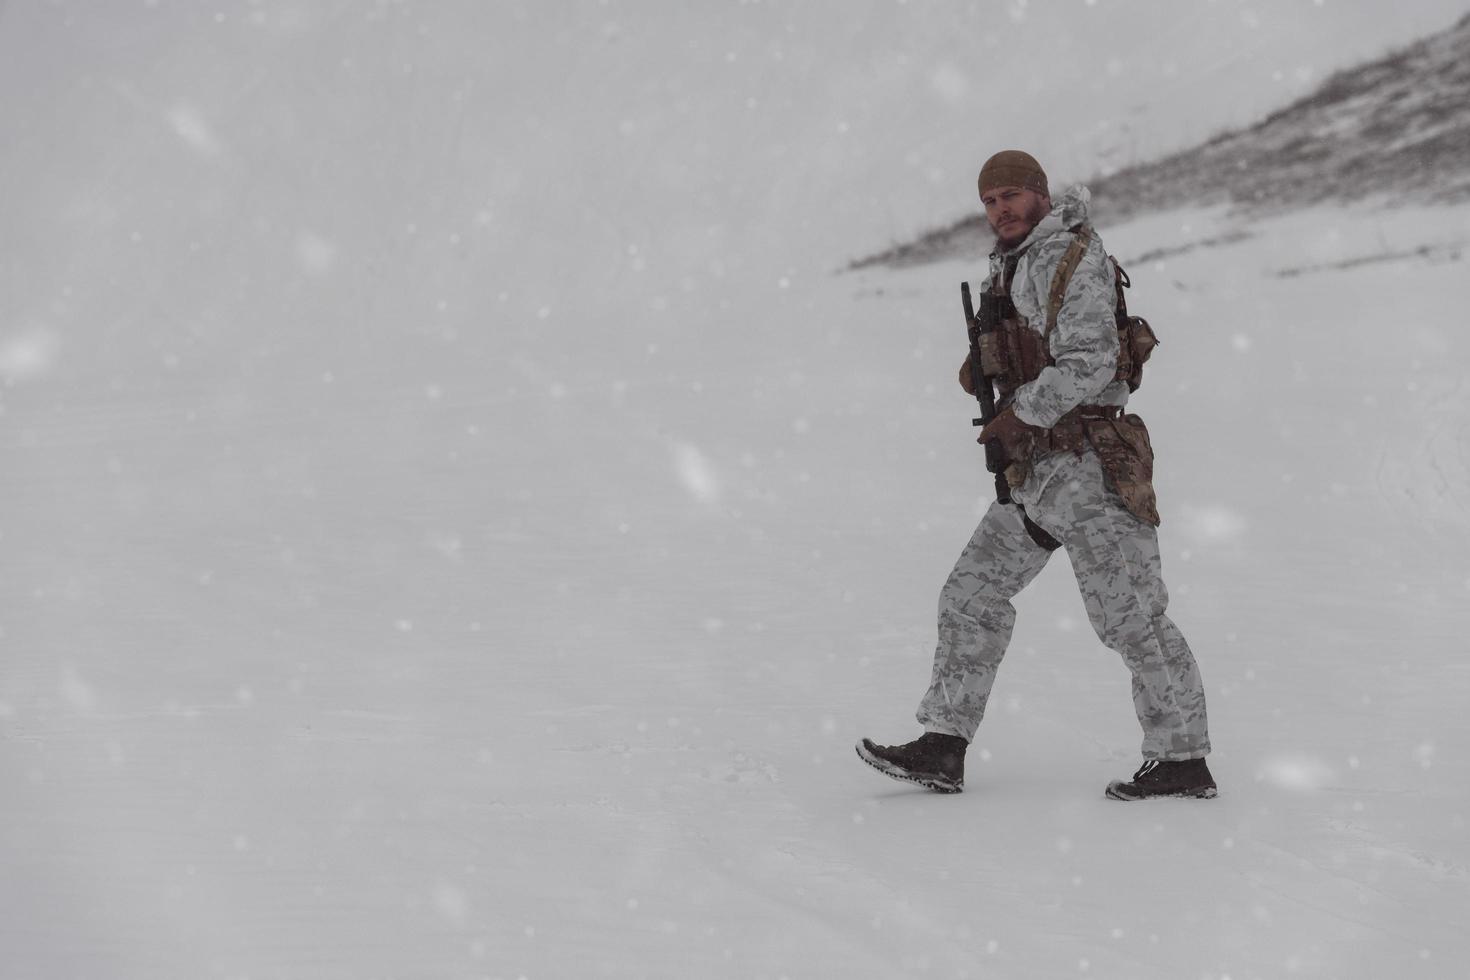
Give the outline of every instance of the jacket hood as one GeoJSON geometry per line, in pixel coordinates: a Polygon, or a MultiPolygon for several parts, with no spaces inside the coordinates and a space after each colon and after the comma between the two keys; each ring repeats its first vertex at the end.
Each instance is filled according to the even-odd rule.
{"type": "Polygon", "coordinates": [[[1089,217],[1090,191],[1080,183],[1069,187],[1053,200],[1053,208],[1037,225],[1020,245],[1009,251],[1020,251],[1055,234],[1064,233],[1080,224],[1087,222],[1089,217]]]}

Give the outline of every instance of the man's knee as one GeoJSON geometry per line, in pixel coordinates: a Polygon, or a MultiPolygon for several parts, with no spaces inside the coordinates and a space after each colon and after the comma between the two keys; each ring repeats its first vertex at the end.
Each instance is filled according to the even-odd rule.
{"type": "Polygon", "coordinates": [[[966,579],[962,581],[951,579],[940,592],[938,604],[938,617],[941,629],[968,631],[1008,629],[1014,624],[1015,610],[1010,600],[1016,594],[995,581],[966,579]]]}
{"type": "Polygon", "coordinates": [[[1093,631],[1104,645],[1121,653],[1144,646],[1152,635],[1151,619],[1144,605],[1133,594],[1105,595],[1095,592],[1084,594],[1084,602],[1093,631]]]}
{"type": "Polygon", "coordinates": [[[962,580],[957,576],[952,576],[940,590],[937,606],[938,617],[942,623],[945,619],[974,620],[970,609],[979,600],[979,592],[977,583],[971,580],[962,580]]]}

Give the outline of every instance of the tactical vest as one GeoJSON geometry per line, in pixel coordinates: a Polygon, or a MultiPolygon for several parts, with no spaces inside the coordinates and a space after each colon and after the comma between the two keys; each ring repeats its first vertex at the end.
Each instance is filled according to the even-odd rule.
{"type": "MultiPolygon", "coordinates": [[[[1049,291],[1044,330],[1031,329],[1011,300],[1011,285],[1020,258],[1019,254],[1006,257],[1002,275],[990,286],[999,303],[1000,329],[982,334],[980,340],[983,373],[996,382],[997,390],[1004,399],[1021,386],[1038,378],[1044,368],[1055,363],[1050,353],[1049,342],[1071,278],[1095,235],[1089,225],[1083,224],[1074,229],[1074,236],[1055,273],[1049,291]]],[[[1142,384],[1143,366],[1159,341],[1145,318],[1128,315],[1124,291],[1132,283],[1119,263],[1109,255],[1115,271],[1115,320],[1120,348],[1114,380],[1126,382],[1130,391],[1136,391],[1142,384]]]]}
{"type": "MultiPolygon", "coordinates": [[[[1142,419],[1115,406],[1078,405],[1033,441],[1032,451],[1071,451],[1081,454],[1089,445],[1099,456],[1109,485],[1119,494],[1128,510],[1141,520],[1158,527],[1160,520],[1152,482],[1153,454],[1150,439],[1142,419]]],[[[1037,379],[1045,367],[1055,364],[1048,345],[1072,275],[1093,239],[1093,229],[1084,223],[1073,230],[1074,236],[1053,277],[1049,290],[1044,329],[1034,331],[1018,312],[1011,298],[1011,286],[1020,255],[1007,256],[1000,279],[991,286],[999,302],[1000,328],[980,335],[983,374],[995,382],[998,393],[1006,399],[1020,386],[1037,379]]],[[[1119,263],[1109,255],[1115,274],[1115,320],[1120,348],[1114,380],[1126,382],[1131,393],[1141,387],[1143,368],[1159,341],[1146,320],[1128,314],[1123,290],[1132,284],[1119,263]]],[[[1022,470],[1011,483],[1018,486],[1025,478],[1022,470]]],[[[1021,465],[1029,470],[1029,461],[1021,461],[1021,465]]]]}

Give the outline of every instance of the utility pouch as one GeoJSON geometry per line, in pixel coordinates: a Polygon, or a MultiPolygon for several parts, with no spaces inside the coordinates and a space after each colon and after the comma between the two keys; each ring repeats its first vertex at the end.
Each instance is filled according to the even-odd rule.
{"type": "Polygon", "coordinates": [[[1042,370],[1051,362],[1046,339],[1036,332],[1018,323],[1012,333],[1013,350],[1019,377],[1023,383],[1033,381],[1040,377],[1042,370]]]}
{"type": "Polygon", "coordinates": [[[1146,319],[1128,314],[1124,290],[1131,286],[1131,279],[1115,258],[1109,256],[1115,275],[1115,315],[1119,344],[1118,365],[1114,380],[1125,381],[1131,391],[1136,391],[1141,386],[1144,366],[1159,343],[1157,336],[1146,319]]]}
{"type": "Polygon", "coordinates": [[[1152,481],[1153,471],[1153,452],[1149,435],[1142,419],[1137,414],[1127,414],[1115,419],[1089,418],[1083,421],[1088,440],[1099,457],[1109,487],[1117,493],[1129,511],[1140,520],[1157,527],[1161,522],[1152,481]]]}
{"type": "MultiPolygon", "coordinates": [[[[1045,339],[1027,326],[1024,320],[1017,318],[1002,320],[999,330],[985,336],[994,338],[992,350],[1001,368],[1001,373],[1010,390],[1037,379],[1049,361],[1045,339]]],[[[988,353],[982,343],[982,357],[988,353]]]]}
{"type": "Polygon", "coordinates": [[[1004,331],[997,330],[980,333],[978,343],[981,354],[981,371],[986,378],[995,379],[1007,375],[1008,365],[1004,331]]]}
{"type": "Polygon", "coordinates": [[[1146,319],[1135,316],[1127,316],[1119,320],[1119,359],[1116,379],[1126,381],[1130,391],[1136,391],[1141,385],[1144,365],[1160,342],[1146,319]]]}

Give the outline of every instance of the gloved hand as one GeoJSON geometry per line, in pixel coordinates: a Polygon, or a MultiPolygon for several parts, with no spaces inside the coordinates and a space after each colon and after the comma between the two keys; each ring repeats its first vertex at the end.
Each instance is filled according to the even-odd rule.
{"type": "Polygon", "coordinates": [[[1010,407],[998,413],[993,420],[982,429],[977,439],[982,444],[995,440],[999,442],[1010,459],[1019,461],[1029,458],[1035,436],[1044,432],[1041,428],[1030,425],[1019,419],[1010,407]]]}
{"type": "Polygon", "coordinates": [[[966,355],[965,359],[962,363],[958,376],[959,383],[966,393],[972,396],[976,396],[977,390],[973,379],[970,356],[966,355]]]}

